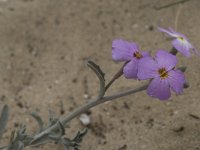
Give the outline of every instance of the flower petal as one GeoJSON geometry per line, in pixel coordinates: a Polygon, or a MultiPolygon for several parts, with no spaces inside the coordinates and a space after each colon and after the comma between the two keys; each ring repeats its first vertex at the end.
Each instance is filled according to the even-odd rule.
{"type": "Polygon", "coordinates": [[[185,35],[174,30],[173,28],[169,27],[169,31],[176,35],[176,38],[180,38],[181,37],[188,41],[188,39],[185,35]]]}
{"type": "Polygon", "coordinates": [[[139,51],[142,55],[144,57],[150,56],[149,52],[145,51],[139,51]]]}
{"type": "Polygon", "coordinates": [[[138,46],[137,44],[132,42],[131,44],[130,42],[120,39],[116,39],[118,40],[114,40],[112,43],[112,56],[113,60],[118,61],[129,61],[133,58],[133,54],[136,50],[137,48],[138,50],[138,46]]]}
{"type": "Polygon", "coordinates": [[[154,78],[149,85],[147,89],[147,91],[148,95],[153,96],[151,97],[157,98],[161,100],[165,100],[169,99],[170,95],[171,97],[170,87],[168,81],[164,79],[160,79],[159,77],[155,78],[154,78]]]}
{"type": "Polygon", "coordinates": [[[183,90],[184,85],[185,81],[185,78],[183,72],[182,72],[179,70],[171,70],[169,73],[168,81],[170,85],[174,92],[176,92],[178,94],[182,92],[183,90]]]}
{"type": "Polygon", "coordinates": [[[140,58],[138,65],[138,73],[137,75],[139,79],[143,80],[153,78],[160,76],[159,75],[157,71],[158,71],[158,67],[159,67],[155,60],[151,57],[145,57],[141,59],[140,58]]]}
{"type": "Polygon", "coordinates": [[[134,42],[128,42],[130,47],[133,53],[134,52],[139,51],[140,50],[138,44],[134,42]]]}
{"type": "Polygon", "coordinates": [[[138,66],[138,61],[140,60],[136,59],[132,59],[131,61],[127,63],[123,69],[124,76],[128,79],[132,78],[136,79],[137,78],[138,66]]]}
{"type": "Polygon", "coordinates": [[[167,71],[171,70],[174,66],[175,67],[178,61],[176,57],[176,56],[173,55],[166,51],[162,50],[158,50],[156,54],[156,60],[158,63],[160,68],[166,68],[167,71]]]}
{"type": "Polygon", "coordinates": [[[172,42],[172,44],[174,47],[175,48],[181,53],[185,56],[188,57],[190,57],[191,56],[190,51],[190,49],[194,51],[196,55],[198,55],[200,58],[200,52],[198,52],[196,48],[189,42],[189,40],[184,34],[180,33],[169,27],[169,29],[167,30],[162,28],[158,28],[160,31],[166,33],[172,37],[175,38],[172,42]]]}
{"type": "Polygon", "coordinates": [[[191,47],[192,49],[193,47],[188,41],[184,39],[185,40],[176,39],[172,41],[172,45],[181,53],[185,56],[188,57],[190,57],[191,56],[190,51],[191,47]]]}
{"type": "Polygon", "coordinates": [[[159,31],[166,33],[172,37],[176,37],[175,38],[178,36],[172,31],[174,30],[171,30],[171,27],[169,30],[163,29],[165,28],[158,27],[159,31]]]}

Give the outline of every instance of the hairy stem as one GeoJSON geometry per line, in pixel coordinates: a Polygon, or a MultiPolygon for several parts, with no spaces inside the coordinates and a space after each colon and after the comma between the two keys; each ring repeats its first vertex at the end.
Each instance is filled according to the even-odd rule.
{"type": "Polygon", "coordinates": [[[107,101],[115,100],[115,99],[125,96],[139,92],[145,90],[147,88],[147,84],[145,85],[144,85],[138,88],[125,91],[126,92],[123,92],[109,96],[106,96],[100,99],[96,99],[96,100],[90,102],[76,110],[70,114],[65,119],[64,117],[62,121],[61,119],[61,123],[65,124],[64,125],[68,122],[82,113],[95,106],[103,103],[107,101]]]}
{"type": "MultiPolygon", "coordinates": [[[[96,98],[98,99],[93,100],[81,107],[77,109],[73,112],[67,116],[63,118],[62,118],[59,120],[63,125],[64,126],[70,121],[81,114],[85,112],[89,109],[94,107],[105,102],[114,100],[118,98],[132,94],[145,90],[147,88],[148,84],[144,85],[138,88],[129,90],[116,94],[110,96],[106,96],[101,98],[96,98]]],[[[56,124],[54,125],[40,133],[36,135],[35,136],[33,139],[32,143],[36,143],[34,142],[41,138],[47,135],[52,131],[56,130],[58,127],[58,125],[56,124]]]]}

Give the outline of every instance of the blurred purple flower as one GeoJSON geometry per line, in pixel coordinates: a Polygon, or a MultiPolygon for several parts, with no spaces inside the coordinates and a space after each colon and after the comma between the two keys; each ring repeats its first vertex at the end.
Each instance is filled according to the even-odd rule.
{"type": "Polygon", "coordinates": [[[150,55],[149,54],[149,53],[140,50],[138,45],[137,44],[133,42],[129,42],[121,39],[117,39],[112,42],[112,56],[113,60],[118,61],[123,61],[127,62],[123,69],[124,76],[129,79],[129,78],[133,78],[137,79],[138,67],[138,63],[140,59],[145,57],[150,55]]]}
{"type": "Polygon", "coordinates": [[[156,55],[155,59],[151,58],[153,57],[148,57],[141,59],[138,65],[138,79],[144,80],[147,79],[152,79],[147,89],[148,96],[149,95],[153,97],[158,98],[161,100],[167,100],[171,95],[170,88],[175,92],[179,94],[183,91],[183,87],[185,82],[185,78],[183,73],[179,70],[174,69],[178,61],[176,57],[176,56],[173,55],[163,50],[159,50],[156,55]]]}
{"type": "Polygon", "coordinates": [[[195,53],[199,55],[199,54],[196,48],[191,44],[186,36],[182,34],[177,32],[171,28],[168,29],[168,30],[161,28],[159,28],[160,31],[166,33],[173,38],[172,44],[175,49],[184,55],[184,56],[189,57],[191,56],[190,52],[191,48],[195,53]]]}

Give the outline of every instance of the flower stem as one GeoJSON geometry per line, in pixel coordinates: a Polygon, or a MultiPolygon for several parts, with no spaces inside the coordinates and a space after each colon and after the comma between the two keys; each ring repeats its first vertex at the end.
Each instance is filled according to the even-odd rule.
{"type": "Polygon", "coordinates": [[[126,92],[123,92],[109,96],[106,96],[100,99],[98,99],[94,100],[79,108],[70,114],[65,119],[64,117],[61,121],[61,123],[65,125],[68,122],[74,118],[82,113],[86,112],[89,109],[97,105],[104,103],[104,102],[114,100],[118,98],[132,94],[145,90],[147,88],[147,84],[145,85],[144,85],[138,88],[125,91],[126,92]]]}
{"type": "MultiPolygon", "coordinates": [[[[147,88],[148,84],[147,84],[138,88],[129,90],[119,93],[109,96],[107,96],[93,100],[77,109],[73,112],[67,116],[64,116],[66,117],[60,119],[59,122],[64,126],[70,121],[81,114],[94,107],[105,102],[114,100],[118,98],[132,94],[145,90],[147,88]]],[[[51,132],[58,129],[58,125],[56,124],[48,128],[40,133],[34,136],[34,137],[31,143],[35,143],[37,140],[42,138],[47,135],[51,132]]]]}
{"type": "Polygon", "coordinates": [[[105,91],[107,91],[107,90],[114,82],[114,81],[120,77],[121,77],[122,73],[123,75],[123,70],[124,66],[129,62],[125,62],[124,64],[120,69],[113,77],[107,85],[106,84],[105,91]]]}

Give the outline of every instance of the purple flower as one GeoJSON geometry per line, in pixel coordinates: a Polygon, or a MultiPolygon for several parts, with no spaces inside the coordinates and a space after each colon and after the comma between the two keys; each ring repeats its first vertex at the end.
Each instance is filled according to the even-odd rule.
{"type": "Polygon", "coordinates": [[[184,56],[189,57],[191,56],[190,52],[191,48],[194,52],[195,50],[195,53],[199,55],[199,54],[196,48],[193,48],[195,47],[191,44],[186,36],[182,34],[177,32],[171,28],[168,29],[168,30],[161,28],[159,28],[160,31],[166,33],[173,38],[172,44],[174,48],[177,48],[175,49],[184,55],[184,56]]]}
{"type": "Polygon", "coordinates": [[[159,100],[164,100],[168,99],[171,95],[170,89],[179,94],[183,91],[183,87],[185,82],[185,78],[183,73],[179,70],[176,70],[175,67],[178,61],[176,57],[176,56],[173,55],[165,51],[159,49],[154,60],[152,57],[147,57],[140,60],[138,67],[138,78],[142,80],[148,79],[152,79],[147,89],[147,93],[151,96],[157,98],[161,99],[159,100]]]}
{"type": "Polygon", "coordinates": [[[140,59],[145,57],[150,55],[149,54],[148,52],[141,51],[136,43],[133,42],[129,42],[121,39],[117,39],[112,42],[112,56],[113,60],[118,61],[123,61],[127,62],[123,69],[124,76],[127,78],[137,78],[138,68],[138,63],[140,59]]]}

